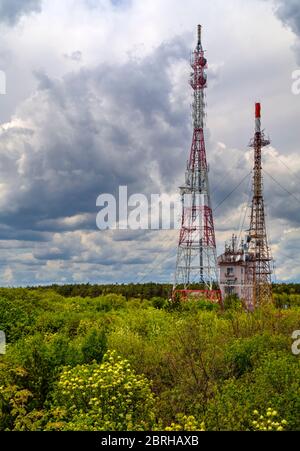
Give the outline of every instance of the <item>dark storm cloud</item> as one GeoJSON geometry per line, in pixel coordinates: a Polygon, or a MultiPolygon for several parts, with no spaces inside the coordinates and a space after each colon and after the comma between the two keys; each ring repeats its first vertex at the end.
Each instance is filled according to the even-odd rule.
{"type": "Polygon", "coordinates": [[[117,242],[130,242],[134,241],[136,242],[140,239],[145,242],[150,241],[152,233],[150,231],[136,230],[135,231],[131,230],[120,230],[115,232],[114,237],[114,241],[117,242]]]}
{"type": "Polygon", "coordinates": [[[286,220],[290,225],[290,227],[300,227],[300,223],[299,206],[300,202],[299,183],[299,179],[289,174],[289,178],[286,174],[272,174],[263,172],[266,201],[268,205],[268,209],[271,217],[286,220]]]}
{"type": "Polygon", "coordinates": [[[0,0],[0,22],[4,23],[8,25],[15,25],[19,21],[22,16],[35,12],[41,12],[41,0],[0,0]]]}
{"type": "Polygon", "coordinates": [[[51,248],[49,249],[37,249],[39,250],[33,252],[33,256],[38,260],[42,261],[61,260],[70,260],[70,259],[73,255],[71,249],[65,250],[67,249],[57,248],[51,248]]]}
{"type": "MultiPolygon", "coordinates": [[[[275,0],[276,10],[276,14],[280,20],[294,32],[298,37],[300,39],[300,4],[299,0],[275,0]]],[[[300,40],[299,40],[295,48],[298,57],[298,61],[300,64],[300,40]]]]}
{"type": "Polygon", "coordinates": [[[277,6],[276,13],[281,20],[286,24],[291,27],[292,30],[300,37],[300,4],[298,0],[277,0],[277,6]]]}
{"type": "MultiPolygon", "coordinates": [[[[36,74],[39,81],[39,91],[21,106],[9,128],[3,128],[0,135],[1,161],[0,172],[5,194],[5,204],[0,213],[0,222],[18,230],[72,230],[72,225],[62,223],[60,219],[86,213],[96,213],[96,199],[100,193],[117,193],[119,185],[128,185],[129,192],[154,193],[160,191],[156,178],[151,173],[151,164],[157,162],[159,176],[171,186],[182,164],[182,158],[177,158],[185,153],[189,134],[189,115],[187,111],[174,109],[171,102],[172,84],[169,77],[170,68],[189,53],[182,40],[176,39],[161,46],[149,56],[139,61],[132,61],[116,67],[104,66],[68,75],[62,81],[49,79],[47,75],[40,73],[36,74]]],[[[79,227],[86,225],[94,227],[90,218],[75,224],[79,227]]]]}
{"type": "Polygon", "coordinates": [[[2,223],[0,226],[0,240],[15,240],[29,242],[46,242],[51,239],[49,234],[38,231],[27,229],[23,229],[18,227],[8,226],[4,226],[2,223]]]}

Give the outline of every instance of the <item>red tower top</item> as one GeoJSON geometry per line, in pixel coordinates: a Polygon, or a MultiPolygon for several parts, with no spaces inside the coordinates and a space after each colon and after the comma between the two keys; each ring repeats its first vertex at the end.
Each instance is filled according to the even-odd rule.
{"type": "Polygon", "coordinates": [[[261,105],[260,103],[256,103],[255,106],[255,117],[257,118],[261,118],[261,105]]]}

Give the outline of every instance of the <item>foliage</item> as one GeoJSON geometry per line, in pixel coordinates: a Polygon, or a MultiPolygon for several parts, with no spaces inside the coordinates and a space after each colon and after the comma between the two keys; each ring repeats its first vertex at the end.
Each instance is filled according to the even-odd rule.
{"type": "Polygon", "coordinates": [[[241,310],[243,307],[241,300],[236,296],[238,295],[228,295],[224,300],[224,309],[227,310],[241,310]]]}
{"type": "Polygon", "coordinates": [[[105,356],[101,365],[96,364],[76,366],[75,368],[66,368],[61,374],[56,388],[53,394],[54,405],[52,410],[54,418],[57,417],[55,422],[48,423],[46,429],[73,430],[125,431],[150,429],[154,421],[154,415],[153,411],[154,399],[149,383],[144,377],[135,374],[127,361],[117,356],[115,352],[108,352],[105,356]]]}
{"type": "Polygon", "coordinates": [[[172,423],[171,426],[165,428],[165,431],[205,431],[205,426],[204,422],[200,422],[196,420],[194,416],[178,415],[176,419],[178,423],[172,423]]]}
{"type": "Polygon", "coordinates": [[[0,357],[0,430],[130,430],[203,430],[231,430],[258,430],[271,427],[287,430],[300,430],[300,359],[291,353],[292,331],[300,329],[300,310],[296,300],[300,293],[300,285],[274,286],[276,305],[263,307],[250,314],[245,312],[238,301],[228,298],[225,310],[204,300],[174,304],[169,302],[170,286],[153,284],[139,285],[94,286],[88,285],[27,289],[0,289],[0,328],[6,332],[8,342],[6,355],[0,357]],[[271,418],[266,414],[253,415],[253,411],[268,412],[270,408],[278,414],[271,418]]]}
{"type": "Polygon", "coordinates": [[[107,349],[107,340],[105,332],[103,330],[99,331],[92,329],[87,335],[83,342],[81,349],[82,349],[83,359],[84,363],[89,363],[94,361],[101,362],[104,356],[104,354],[107,349]]]}
{"type": "Polygon", "coordinates": [[[284,420],[279,420],[278,417],[278,412],[270,407],[267,410],[266,415],[260,415],[258,411],[256,409],[253,413],[255,419],[252,421],[253,429],[259,431],[284,431],[287,425],[287,421],[283,419],[284,420]]]}

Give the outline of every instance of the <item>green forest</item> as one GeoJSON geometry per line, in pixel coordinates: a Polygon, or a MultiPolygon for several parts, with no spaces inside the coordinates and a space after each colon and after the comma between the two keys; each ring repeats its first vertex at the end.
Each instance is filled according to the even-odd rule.
{"type": "Polygon", "coordinates": [[[300,357],[292,353],[293,332],[300,329],[300,285],[273,285],[274,305],[261,307],[253,313],[246,313],[236,298],[225,299],[224,308],[202,300],[174,303],[169,301],[170,285],[145,284],[141,285],[80,285],[0,289],[0,330],[5,331],[7,342],[6,353],[0,356],[0,431],[219,431],[300,430],[300,357]]]}

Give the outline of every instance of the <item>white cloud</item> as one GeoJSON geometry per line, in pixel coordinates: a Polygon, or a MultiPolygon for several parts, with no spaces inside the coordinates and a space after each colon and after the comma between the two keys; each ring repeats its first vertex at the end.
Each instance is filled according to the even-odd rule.
{"type": "Polygon", "coordinates": [[[14,277],[12,269],[10,267],[6,267],[3,273],[3,279],[6,285],[10,285],[14,280],[14,277]]]}

